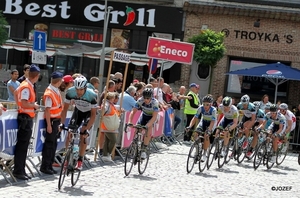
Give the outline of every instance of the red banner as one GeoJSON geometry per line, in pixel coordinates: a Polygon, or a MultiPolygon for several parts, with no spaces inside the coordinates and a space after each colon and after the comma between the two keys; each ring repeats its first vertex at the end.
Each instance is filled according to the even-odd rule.
{"type": "Polygon", "coordinates": [[[149,57],[159,59],[171,61],[178,62],[178,63],[191,64],[193,59],[194,48],[194,44],[190,43],[176,41],[152,37],[149,37],[147,49],[146,53],[149,57]]]}

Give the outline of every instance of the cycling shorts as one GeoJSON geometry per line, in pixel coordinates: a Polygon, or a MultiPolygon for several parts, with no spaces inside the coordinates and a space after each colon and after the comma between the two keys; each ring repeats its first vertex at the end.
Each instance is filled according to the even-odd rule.
{"type": "MultiPolygon", "coordinates": [[[[276,133],[279,129],[279,125],[273,123],[268,127],[268,131],[269,129],[272,133],[272,134],[276,133]]],[[[286,125],[283,125],[283,127],[281,131],[278,133],[284,133],[286,129],[286,125]]]]}
{"type": "Polygon", "coordinates": [[[91,113],[91,111],[84,112],[80,111],[76,108],[75,107],[72,117],[70,119],[68,126],[69,129],[78,129],[82,124],[83,122],[83,126],[87,126],[88,123],[90,119],[91,113]]]}
{"type": "Polygon", "coordinates": [[[144,114],[141,114],[141,115],[138,120],[137,124],[139,124],[143,126],[145,126],[152,118],[152,116],[148,116],[144,114]]]}

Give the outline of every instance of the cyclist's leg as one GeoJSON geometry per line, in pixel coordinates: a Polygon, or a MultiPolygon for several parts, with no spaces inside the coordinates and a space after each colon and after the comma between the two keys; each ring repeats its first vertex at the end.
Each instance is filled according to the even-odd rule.
{"type": "Polygon", "coordinates": [[[253,150],[256,146],[258,142],[258,135],[259,133],[254,129],[262,123],[258,122],[255,122],[255,124],[253,126],[253,138],[251,143],[250,152],[253,152],[253,150]]]}
{"type": "Polygon", "coordinates": [[[245,135],[247,138],[250,136],[250,130],[252,127],[251,120],[252,119],[244,116],[243,119],[243,127],[245,135]]]}
{"type": "MultiPolygon", "coordinates": [[[[230,137],[230,133],[229,130],[225,130],[223,131],[224,133],[224,145],[223,149],[225,149],[227,146],[229,142],[230,137]]],[[[227,120],[226,118],[224,125],[227,127],[224,129],[228,129],[233,123],[233,121],[231,120],[227,120]]]]}
{"type": "Polygon", "coordinates": [[[86,112],[82,113],[81,117],[82,121],[80,122],[84,121],[80,134],[80,138],[79,153],[79,157],[78,159],[79,161],[82,160],[82,159],[85,154],[86,149],[88,144],[87,143],[86,139],[89,135],[90,134],[86,131],[90,129],[87,129],[86,127],[90,119],[91,112],[89,111],[90,112],[86,112]]]}
{"type": "MultiPolygon", "coordinates": [[[[72,115],[72,116],[69,121],[68,128],[71,130],[76,130],[81,124],[82,120],[78,119],[78,114],[79,112],[77,108],[75,107],[74,111],[72,115]]],[[[66,138],[65,144],[65,148],[67,149],[69,145],[71,137],[72,137],[72,133],[68,132],[68,134],[66,138]]]]}
{"type": "MultiPolygon", "coordinates": [[[[209,149],[210,141],[209,136],[206,132],[204,135],[204,145],[203,143],[204,154],[206,154],[207,150],[208,147],[209,149]]],[[[211,122],[202,122],[202,130],[204,133],[207,129],[208,130],[210,123],[211,122]]]]}
{"type": "MultiPolygon", "coordinates": [[[[148,146],[151,139],[153,126],[152,126],[148,127],[147,135],[146,133],[144,137],[144,142],[143,146],[146,148],[148,146]]],[[[142,114],[139,119],[138,121],[138,125],[139,124],[143,126],[145,126],[152,117],[153,116],[145,116],[147,115],[142,114]]]]}

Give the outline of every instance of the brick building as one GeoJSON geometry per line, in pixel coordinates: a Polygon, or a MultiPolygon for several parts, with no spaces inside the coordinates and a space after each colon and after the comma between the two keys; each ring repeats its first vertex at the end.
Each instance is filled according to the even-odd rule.
{"type": "MultiPolygon", "coordinates": [[[[216,95],[222,94],[233,96],[237,98],[246,93],[249,94],[252,100],[259,100],[266,92],[269,96],[272,102],[274,98],[274,85],[263,78],[254,78],[244,76],[242,79],[235,79],[226,75],[226,72],[238,69],[248,68],[268,63],[281,62],[296,68],[300,69],[300,53],[299,49],[300,41],[300,3],[295,2],[283,3],[280,1],[267,1],[274,3],[271,5],[263,5],[266,1],[248,1],[254,4],[241,3],[237,0],[235,2],[225,1],[186,1],[184,4],[185,18],[186,16],[184,41],[187,41],[187,39],[199,33],[201,29],[208,28],[217,32],[222,31],[226,34],[225,42],[226,50],[226,54],[218,63],[213,75],[214,76],[211,94],[216,95]],[[241,87],[236,87],[236,80],[240,81],[241,87]]],[[[292,106],[297,105],[300,101],[299,93],[300,81],[289,81],[279,86],[279,91],[278,100],[286,102],[292,106]]],[[[180,83],[188,84],[191,80],[196,81],[200,77],[192,79],[192,75],[197,74],[198,64],[195,63],[191,66],[184,65],[182,68],[182,75],[180,83]]],[[[207,87],[202,87],[202,95],[208,93],[207,87]]]]}

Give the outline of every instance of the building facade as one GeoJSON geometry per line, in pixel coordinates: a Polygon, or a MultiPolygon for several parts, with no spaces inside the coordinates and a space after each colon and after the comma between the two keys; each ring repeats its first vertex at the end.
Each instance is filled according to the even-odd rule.
{"type": "MultiPolygon", "coordinates": [[[[300,52],[299,48],[300,42],[300,3],[291,6],[292,1],[287,4],[282,1],[268,1],[275,3],[271,7],[267,1],[205,1],[199,0],[197,1],[189,1],[184,2],[185,19],[186,17],[184,41],[193,36],[208,28],[217,32],[223,31],[226,36],[225,40],[226,52],[225,56],[219,61],[213,75],[213,83],[211,92],[214,96],[221,95],[227,95],[239,98],[244,94],[249,94],[252,100],[260,100],[264,94],[268,94],[272,103],[274,98],[275,86],[266,79],[244,76],[241,78],[224,75],[226,72],[277,62],[281,62],[292,67],[300,69],[300,52]]],[[[198,65],[200,64],[194,62],[192,66],[183,65],[182,70],[182,75],[180,83],[187,83],[193,81],[199,82],[201,86],[202,96],[208,93],[209,72],[211,72],[209,67],[198,65]]],[[[289,103],[292,106],[297,106],[300,100],[299,93],[300,81],[289,81],[280,85],[278,89],[278,100],[289,103]]]]}

